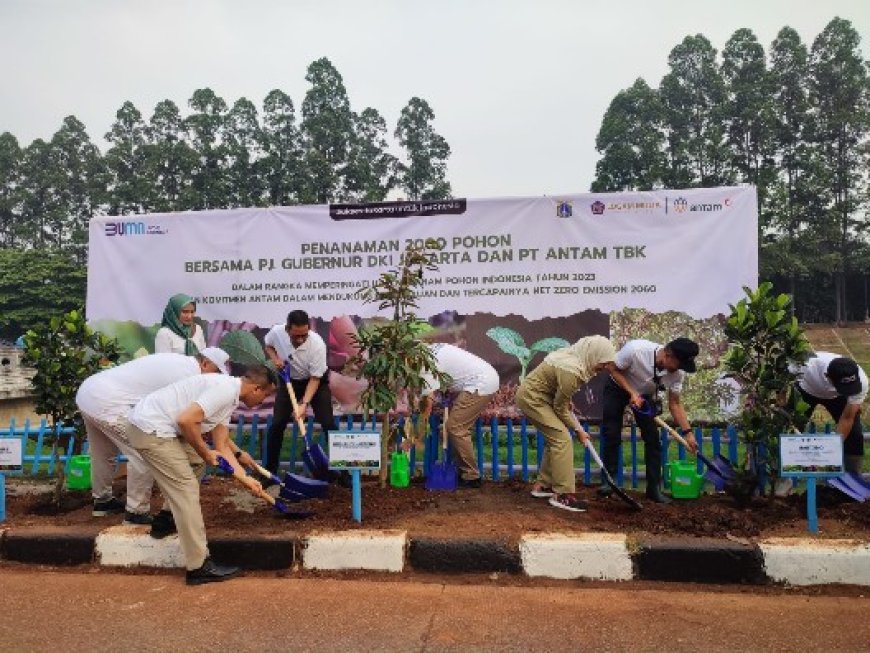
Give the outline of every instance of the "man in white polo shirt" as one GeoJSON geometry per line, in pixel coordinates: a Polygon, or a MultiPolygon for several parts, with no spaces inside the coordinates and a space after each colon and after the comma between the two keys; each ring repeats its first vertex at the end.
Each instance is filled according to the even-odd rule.
{"type": "MultiPolygon", "coordinates": [[[[669,503],[670,499],[662,493],[662,448],[655,417],[660,411],[660,394],[666,391],[669,411],[693,453],[698,449],[681,398],[681,393],[687,373],[694,373],[696,369],[695,357],[700,353],[697,343],[685,337],[678,337],[663,345],[644,339],[629,340],[617,353],[615,363],[630,390],[626,390],[611,377],[605,385],[602,402],[603,463],[614,479],[617,475],[618,457],[625,409],[630,404],[638,409],[645,400],[656,409],[652,415],[634,414],[643,439],[647,487],[646,496],[655,503],[669,503]]],[[[613,490],[603,481],[598,490],[600,496],[609,496],[613,490]]]]}
{"type": "MultiPolygon", "coordinates": [[[[263,365],[251,365],[242,378],[220,375],[200,375],[179,381],[146,396],[133,409],[127,434],[129,442],[137,450],[151,470],[161,492],[169,503],[187,568],[186,582],[192,585],[225,580],[240,573],[238,568],[215,565],[209,557],[204,523],[199,498],[200,485],[198,479],[206,462],[216,467],[218,454],[226,458],[235,469],[242,470],[236,456],[237,447],[232,444],[229,434],[229,420],[239,401],[252,409],[275,391],[274,373],[263,365]],[[211,433],[214,450],[209,449],[202,436],[207,432],[211,433]]],[[[262,492],[262,486],[250,476],[241,479],[255,495],[262,492]]]]}
{"type": "Polygon", "coordinates": [[[321,425],[325,439],[335,423],[331,394],[328,383],[327,348],[323,340],[317,333],[310,330],[308,313],[301,310],[294,310],[288,314],[286,323],[275,325],[264,338],[265,351],[278,370],[288,369],[290,380],[290,386],[295,394],[298,404],[298,413],[294,415],[291,401],[284,380],[279,377],[272,422],[267,434],[267,450],[265,467],[274,474],[278,472],[285,430],[290,420],[306,419],[308,406],[312,408],[315,418],[321,425]]]}
{"type": "MultiPolygon", "coordinates": [[[[467,351],[447,343],[436,343],[428,346],[436,362],[436,369],[450,377],[446,390],[457,395],[453,399],[446,424],[446,428],[460,472],[459,487],[480,488],[481,479],[470,434],[473,425],[494,394],[498,391],[500,382],[497,371],[486,361],[467,351]]],[[[427,387],[423,392],[423,404],[419,418],[424,424],[429,418],[433,405],[432,393],[440,389],[435,377],[427,372],[422,375],[427,387]]]]}
{"type": "Polygon", "coordinates": [[[148,355],[100,372],[89,377],[81,384],[76,396],[76,402],[82,415],[88,438],[91,461],[91,484],[94,501],[93,516],[100,516],[125,511],[125,524],[151,524],[150,503],[154,480],[143,460],[126,439],[127,417],[134,405],[145,396],[176,381],[203,373],[227,373],[228,354],[219,348],[210,347],[193,356],[171,353],[164,353],[148,355]],[[119,450],[127,457],[127,486],[126,505],[112,495],[112,482],[119,450]]]}
{"type": "Polygon", "coordinates": [[[853,359],[828,352],[817,352],[813,357],[809,358],[805,364],[790,370],[798,377],[792,395],[792,400],[795,404],[799,396],[810,406],[806,420],[800,427],[805,428],[814,408],[820,404],[825,407],[833,419],[837,422],[836,430],[844,442],[844,467],[847,472],[861,473],[863,464],[864,448],[863,430],[860,419],[861,407],[868,392],[868,378],[865,372],[853,359]]]}

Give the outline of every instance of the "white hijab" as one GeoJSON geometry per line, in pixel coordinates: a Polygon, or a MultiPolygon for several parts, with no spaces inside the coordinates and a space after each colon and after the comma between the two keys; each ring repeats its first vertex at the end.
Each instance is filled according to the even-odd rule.
{"type": "Polygon", "coordinates": [[[615,361],[616,351],[609,339],[599,335],[595,335],[582,338],[572,345],[552,352],[545,357],[544,362],[571,373],[578,377],[580,383],[585,383],[596,374],[595,366],[601,364],[615,361]]]}

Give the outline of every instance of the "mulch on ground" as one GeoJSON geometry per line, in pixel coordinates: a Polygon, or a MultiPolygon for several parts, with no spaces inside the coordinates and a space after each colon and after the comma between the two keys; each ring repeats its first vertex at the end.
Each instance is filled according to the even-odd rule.
{"type": "MultiPolygon", "coordinates": [[[[411,537],[450,538],[483,538],[515,543],[524,533],[547,532],[623,532],[642,539],[643,535],[717,537],[740,541],[772,536],[795,537],[808,536],[802,495],[772,500],[757,498],[749,508],[739,510],[729,496],[707,494],[696,500],[676,501],[668,505],[652,504],[639,492],[631,492],[644,506],[639,513],[616,498],[598,499],[594,487],[578,487],[578,492],[590,505],[585,513],[572,513],[548,506],[547,500],[530,497],[528,485],[518,480],[495,483],[486,481],[481,489],[464,489],[453,492],[429,492],[419,480],[407,488],[380,488],[375,477],[363,478],[362,524],[354,522],[351,515],[351,489],[332,485],[329,497],[292,505],[294,509],[314,511],[311,517],[299,520],[288,519],[228,478],[212,476],[201,488],[201,502],[209,537],[237,537],[302,536],[314,532],[361,529],[405,529],[411,537]]],[[[17,487],[32,484],[30,480],[9,478],[5,528],[94,533],[123,520],[123,514],[97,518],[91,516],[91,500],[88,492],[67,492],[65,510],[51,514],[46,493],[24,493],[17,487]]],[[[839,501],[839,497],[823,488],[819,497],[820,538],[848,538],[870,542],[870,505],[839,501]]],[[[155,512],[162,503],[156,490],[152,506],[155,512]]],[[[116,481],[117,494],[124,494],[124,480],[116,481]]]]}

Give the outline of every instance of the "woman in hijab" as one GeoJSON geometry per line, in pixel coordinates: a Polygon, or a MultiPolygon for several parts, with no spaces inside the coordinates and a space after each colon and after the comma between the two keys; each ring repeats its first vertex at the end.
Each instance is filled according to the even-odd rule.
{"type": "Polygon", "coordinates": [[[516,394],[517,404],[529,421],[541,431],[545,440],[545,448],[537,481],[532,490],[532,496],[548,498],[551,506],[580,513],[586,509],[586,504],[576,496],[572,438],[568,429],[573,429],[584,444],[590,438],[571,410],[571,399],[578,388],[606,369],[619,381],[625,383],[615,366],[616,349],[606,337],[596,335],[582,338],[573,345],[552,352],[523,380],[516,394]]]}
{"type": "Polygon", "coordinates": [[[171,297],[164,311],[161,326],[155,337],[155,353],[179,353],[189,355],[194,355],[207,347],[202,329],[194,321],[196,305],[192,297],[185,294],[178,294],[171,297]]]}

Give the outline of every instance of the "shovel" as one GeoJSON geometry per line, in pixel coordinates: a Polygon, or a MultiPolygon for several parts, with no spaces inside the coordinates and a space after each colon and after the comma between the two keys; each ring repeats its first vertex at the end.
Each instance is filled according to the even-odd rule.
{"type": "Polygon", "coordinates": [[[254,462],[253,467],[257,473],[270,480],[280,486],[279,497],[294,503],[313,498],[324,498],[328,490],[328,483],[300,476],[287,472],[283,481],[276,475],[254,462]]]}
{"type": "Polygon", "coordinates": [[[621,498],[625,502],[636,510],[642,510],[642,504],[625,492],[615,481],[603,463],[591,440],[587,439],[584,444],[589,451],[593,459],[600,468],[602,477],[613,490],[615,494],[621,498]]]}
{"type": "MultiPolygon", "coordinates": [[[[330,475],[329,470],[329,460],[322,448],[319,444],[313,443],[302,419],[298,417],[297,425],[304,439],[306,448],[302,453],[303,462],[306,467],[313,476],[321,481],[328,480],[330,475]]],[[[298,411],[298,402],[289,377],[285,379],[288,394],[291,400],[292,407],[295,415],[298,411]]]]}
{"type": "MultiPolygon", "coordinates": [[[[284,516],[294,519],[300,519],[312,516],[314,512],[306,511],[299,512],[291,510],[287,504],[282,499],[276,499],[263,490],[257,494],[270,504],[280,513],[284,516]]],[[[242,478],[242,472],[236,469],[230,464],[228,460],[218,454],[217,459],[218,466],[221,470],[238,478],[242,478]]]]}
{"type": "Polygon", "coordinates": [[[442,425],[442,454],[440,462],[432,462],[426,479],[425,486],[427,490],[456,491],[458,482],[458,472],[456,466],[451,462],[447,460],[447,432],[446,425],[448,417],[448,408],[444,407],[444,417],[442,425]]]}
{"type": "MultiPolygon", "coordinates": [[[[708,468],[709,472],[705,477],[712,482],[717,491],[722,491],[727,483],[733,480],[736,476],[735,472],[729,460],[721,456],[717,456],[715,463],[699,452],[696,453],[697,458],[708,468]]],[[[654,417],[656,423],[667,430],[670,436],[683,446],[688,448],[688,444],[681,434],[669,425],[658,416],[654,417]]]]}

